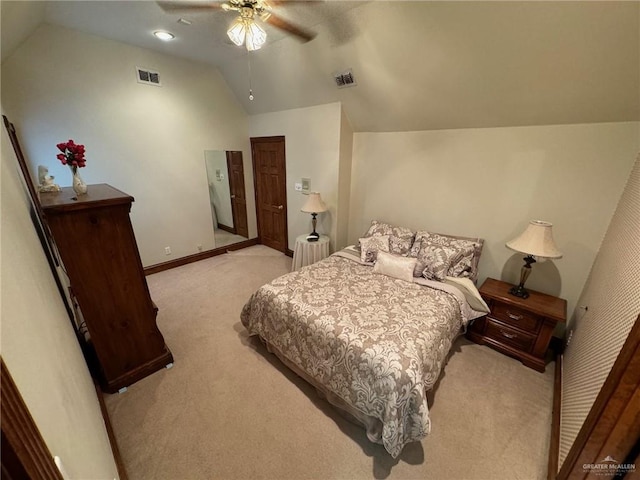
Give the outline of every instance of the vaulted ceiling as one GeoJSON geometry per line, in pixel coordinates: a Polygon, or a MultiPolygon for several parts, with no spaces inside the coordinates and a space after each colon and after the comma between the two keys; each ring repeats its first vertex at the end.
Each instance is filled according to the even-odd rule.
{"type": "Polygon", "coordinates": [[[249,54],[226,39],[226,30],[235,14],[218,10],[187,13],[167,13],[153,1],[89,1],[15,2],[3,0],[2,5],[2,53],[4,58],[41,21],[217,66],[249,115],[341,101],[355,131],[410,131],[438,129],[584,123],[640,120],[640,3],[632,1],[509,2],[417,1],[339,1],[282,3],[273,10],[284,17],[318,33],[313,40],[305,44],[267,25],[268,41],[262,49],[249,54]],[[338,90],[332,75],[351,68],[357,85],[338,90]],[[157,29],[169,30],[177,36],[172,42],[161,42],[150,34],[157,29]],[[254,100],[248,100],[249,66],[254,100]],[[180,17],[188,19],[192,25],[179,24],[180,17]]]}

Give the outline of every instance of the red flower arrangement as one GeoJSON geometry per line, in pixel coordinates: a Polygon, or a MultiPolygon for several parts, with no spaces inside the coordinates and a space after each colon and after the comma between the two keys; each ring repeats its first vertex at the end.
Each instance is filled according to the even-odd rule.
{"type": "Polygon", "coordinates": [[[71,139],[64,143],[60,143],[55,146],[63,153],[58,154],[57,157],[63,165],[68,165],[73,171],[75,173],[78,167],[85,167],[86,163],[85,154],[85,149],[84,145],[78,145],[71,139]]]}

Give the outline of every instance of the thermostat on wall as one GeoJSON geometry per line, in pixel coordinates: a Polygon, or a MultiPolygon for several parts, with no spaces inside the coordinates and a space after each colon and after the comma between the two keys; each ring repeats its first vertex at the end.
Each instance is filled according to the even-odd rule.
{"type": "Polygon", "coordinates": [[[310,184],[311,180],[308,178],[302,178],[301,181],[302,189],[300,190],[304,193],[309,193],[310,191],[310,184]]]}

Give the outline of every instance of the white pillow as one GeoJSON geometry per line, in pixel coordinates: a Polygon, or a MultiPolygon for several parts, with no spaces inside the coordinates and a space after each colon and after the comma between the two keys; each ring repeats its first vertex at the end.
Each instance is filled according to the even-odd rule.
{"type": "Polygon", "coordinates": [[[377,260],[372,271],[385,275],[410,282],[413,282],[413,273],[417,260],[416,258],[406,257],[391,254],[385,252],[379,251],[377,255],[377,260]]]}

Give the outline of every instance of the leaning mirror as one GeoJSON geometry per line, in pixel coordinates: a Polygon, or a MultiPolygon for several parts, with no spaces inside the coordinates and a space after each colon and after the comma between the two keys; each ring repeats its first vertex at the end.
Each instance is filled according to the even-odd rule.
{"type": "Polygon", "coordinates": [[[248,230],[243,161],[241,151],[230,151],[208,150],[205,153],[205,162],[209,191],[209,195],[214,235],[215,247],[217,248],[248,240],[248,230]]]}

